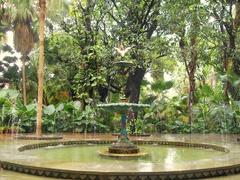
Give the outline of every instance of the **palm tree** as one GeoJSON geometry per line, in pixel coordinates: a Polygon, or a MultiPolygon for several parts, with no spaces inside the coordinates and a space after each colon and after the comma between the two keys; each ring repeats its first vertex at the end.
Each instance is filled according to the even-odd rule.
{"type": "Polygon", "coordinates": [[[25,63],[28,57],[28,55],[32,49],[34,45],[34,35],[32,27],[32,21],[33,11],[31,6],[31,2],[30,0],[20,1],[18,0],[15,2],[17,11],[16,16],[14,20],[14,44],[16,51],[20,52],[22,55],[21,59],[22,61],[22,90],[24,105],[28,104],[27,103],[26,86],[26,78],[25,63]]]}
{"type": "Polygon", "coordinates": [[[45,26],[46,8],[46,0],[39,0],[39,5],[40,9],[39,16],[39,54],[39,59],[38,78],[38,97],[37,116],[37,123],[36,132],[36,136],[41,136],[42,132],[42,111],[43,93],[43,89],[44,71],[44,36],[45,26]]]}

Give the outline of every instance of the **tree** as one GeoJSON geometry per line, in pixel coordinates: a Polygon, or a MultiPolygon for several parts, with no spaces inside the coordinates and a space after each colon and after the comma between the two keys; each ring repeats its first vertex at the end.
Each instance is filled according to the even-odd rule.
{"type": "MultiPolygon", "coordinates": [[[[45,57],[44,53],[45,45],[45,29],[46,11],[46,0],[39,0],[39,9],[40,7],[39,16],[39,51],[38,76],[38,96],[37,115],[36,136],[41,136],[42,134],[42,119],[43,93],[44,74],[44,69],[45,57]]],[[[64,1],[58,1],[62,3],[64,1]]],[[[53,8],[52,6],[51,8],[53,8]]]]}
{"type": "Polygon", "coordinates": [[[219,52],[221,53],[222,67],[222,72],[228,75],[229,79],[225,82],[224,89],[224,93],[226,101],[228,101],[230,96],[236,100],[240,99],[238,83],[237,85],[234,81],[240,76],[240,72],[239,67],[240,67],[239,58],[237,51],[238,46],[237,45],[237,40],[240,23],[240,2],[237,0],[222,1],[219,0],[215,1],[208,1],[208,11],[211,16],[215,19],[215,26],[213,26],[214,30],[219,33],[219,38],[221,43],[219,47],[219,52]]]}
{"type": "Polygon", "coordinates": [[[17,0],[15,3],[16,7],[16,13],[15,18],[13,23],[14,25],[13,30],[14,28],[14,44],[16,51],[20,52],[22,55],[21,59],[22,61],[22,88],[23,100],[25,106],[27,104],[26,83],[26,70],[25,65],[27,58],[28,60],[28,55],[32,49],[34,45],[34,35],[32,26],[32,22],[33,10],[31,6],[31,2],[30,0],[22,1],[17,0]]]}
{"type": "Polygon", "coordinates": [[[141,83],[146,71],[150,64],[151,60],[147,54],[149,51],[147,48],[152,39],[154,35],[159,29],[159,16],[160,14],[159,9],[161,6],[161,1],[152,0],[150,1],[146,1],[140,0],[133,2],[123,0],[116,3],[116,1],[112,0],[110,6],[108,13],[111,20],[109,21],[113,21],[111,31],[116,45],[122,42],[126,46],[134,46],[130,54],[130,59],[134,60],[135,66],[134,71],[133,69],[129,75],[125,91],[126,96],[129,97],[130,102],[138,103],[140,94],[140,87],[141,83]]]}
{"type": "Polygon", "coordinates": [[[178,44],[180,51],[180,56],[183,63],[185,67],[189,85],[188,92],[188,103],[189,119],[189,123],[192,124],[193,118],[193,106],[196,102],[195,92],[196,90],[196,71],[198,63],[199,53],[200,49],[198,45],[200,40],[200,24],[207,18],[203,14],[200,0],[182,1],[178,1],[172,7],[172,0],[168,0],[165,5],[167,15],[165,20],[166,20],[169,27],[167,31],[171,33],[178,40],[178,44]],[[201,17],[201,22],[200,20],[201,17]]]}
{"type": "Polygon", "coordinates": [[[71,73],[73,78],[70,80],[74,87],[72,87],[75,98],[81,100],[82,104],[82,108],[84,109],[86,105],[90,103],[90,101],[94,101],[97,97],[99,87],[105,84],[105,79],[104,74],[107,74],[106,70],[103,66],[103,61],[108,61],[109,57],[105,56],[106,52],[103,42],[104,37],[101,29],[103,20],[105,16],[105,1],[99,1],[87,0],[85,3],[81,1],[74,1],[70,15],[69,19],[65,20],[62,24],[62,27],[67,34],[71,36],[70,40],[73,39],[74,55],[72,51],[71,59],[66,58],[70,60],[65,64],[69,66],[73,69],[71,73]]]}
{"type": "Polygon", "coordinates": [[[45,30],[45,26],[46,8],[46,1],[44,0],[39,0],[39,6],[40,10],[39,15],[39,59],[38,78],[38,97],[37,116],[36,136],[41,136],[42,132],[42,112],[43,90],[44,72],[44,42],[45,36],[44,34],[45,30]]]}

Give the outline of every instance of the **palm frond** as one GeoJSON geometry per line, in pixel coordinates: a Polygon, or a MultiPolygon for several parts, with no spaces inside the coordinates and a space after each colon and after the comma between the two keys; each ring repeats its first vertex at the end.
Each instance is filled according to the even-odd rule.
{"type": "Polygon", "coordinates": [[[34,45],[34,34],[32,29],[29,23],[28,22],[24,22],[26,23],[20,21],[14,25],[14,44],[15,48],[17,51],[22,53],[22,55],[27,55],[32,49],[34,45]]]}

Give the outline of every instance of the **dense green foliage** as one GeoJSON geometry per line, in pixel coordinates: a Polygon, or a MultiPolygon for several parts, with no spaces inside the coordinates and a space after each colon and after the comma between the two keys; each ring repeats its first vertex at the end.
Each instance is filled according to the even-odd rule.
{"type": "MultiPolygon", "coordinates": [[[[232,100],[228,106],[218,100],[223,98],[220,92],[214,92],[207,86],[204,91],[208,95],[203,96],[195,106],[194,109],[194,121],[191,127],[188,122],[186,100],[187,102],[187,96],[180,96],[169,99],[165,97],[154,101],[149,109],[141,113],[136,123],[136,133],[156,133],[154,132],[166,133],[239,133],[240,127],[240,112],[239,110],[240,102],[232,100]]],[[[118,132],[119,126],[120,115],[103,112],[89,106],[88,105],[84,111],[80,110],[80,101],[70,101],[65,103],[53,104],[44,107],[43,116],[43,131],[48,133],[69,132],[118,132]]],[[[1,119],[1,132],[34,132],[36,120],[36,103],[29,104],[25,107],[19,98],[18,100],[18,93],[12,90],[4,91],[2,89],[0,98],[1,104],[1,111],[0,115],[1,119]]]]}
{"type": "MultiPolygon", "coordinates": [[[[84,111],[80,110],[80,101],[70,101],[70,102],[53,105],[44,106],[43,111],[43,131],[48,133],[67,132],[106,132],[109,130],[107,126],[103,125],[104,121],[102,118],[97,118],[96,110],[89,106],[88,105],[84,111]],[[98,121],[95,120],[98,119],[98,121]]],[[[1,107],[1,122],[0,126],[2,131],[8,132],[14,131],[23,132],[25,133],[34,132],[35,128],[36,118],[36,103],[29,104],[25,107],[19,98],[18,100],[18,95],[17,91],[11,90],[2,90],[0,95],[1,107]]]]}

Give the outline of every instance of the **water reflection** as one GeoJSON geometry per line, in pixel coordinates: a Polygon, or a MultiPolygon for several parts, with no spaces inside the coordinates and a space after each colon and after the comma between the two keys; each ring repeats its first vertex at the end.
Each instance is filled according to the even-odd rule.
{"type": "Polygon", "coordinates": [[[173,167],[174,165],[174,161],[176,158],[176,149],[178,148],[169,148],[167,152],[166,157],[164,160],[164,168],[168,169],[173,167]]]}
{"type": "Polygon", "coordinates": [[[149,152],[149,156],[137,159],[135,158],[131,159],[127,158],[111,158],[99,156],[98,153],[99,149],[106,149],[109,145],[91,145],[85,146],[71,146],[59,148],[38,149],[24,152],[25,156],[32,156],[37,158],[37,162],[30,162],[27,158],[24,163],[30,163],[34,165],[40,165],[46,167],[70,169],[78,169],[92,171],[92,170],[101,171],[130,171],[149,172],[163,170],[172,170],[180,164],[197,161],[208,158],[214,158],[217,154],[221,154],[222,152],[213,151],[209,151],[204,149],[188,148],[180,147],[158,146],[146,145],[140,146],[144,151],[149,152]]]}
{"type": "Polygon", "coordinates": [[[152,172],[153,170],[153,163],[149,162],[148,163],[144,162],[139,162],[138,165],[138,169],[137,167],[138,171],[143,172],[152,172]]]}

